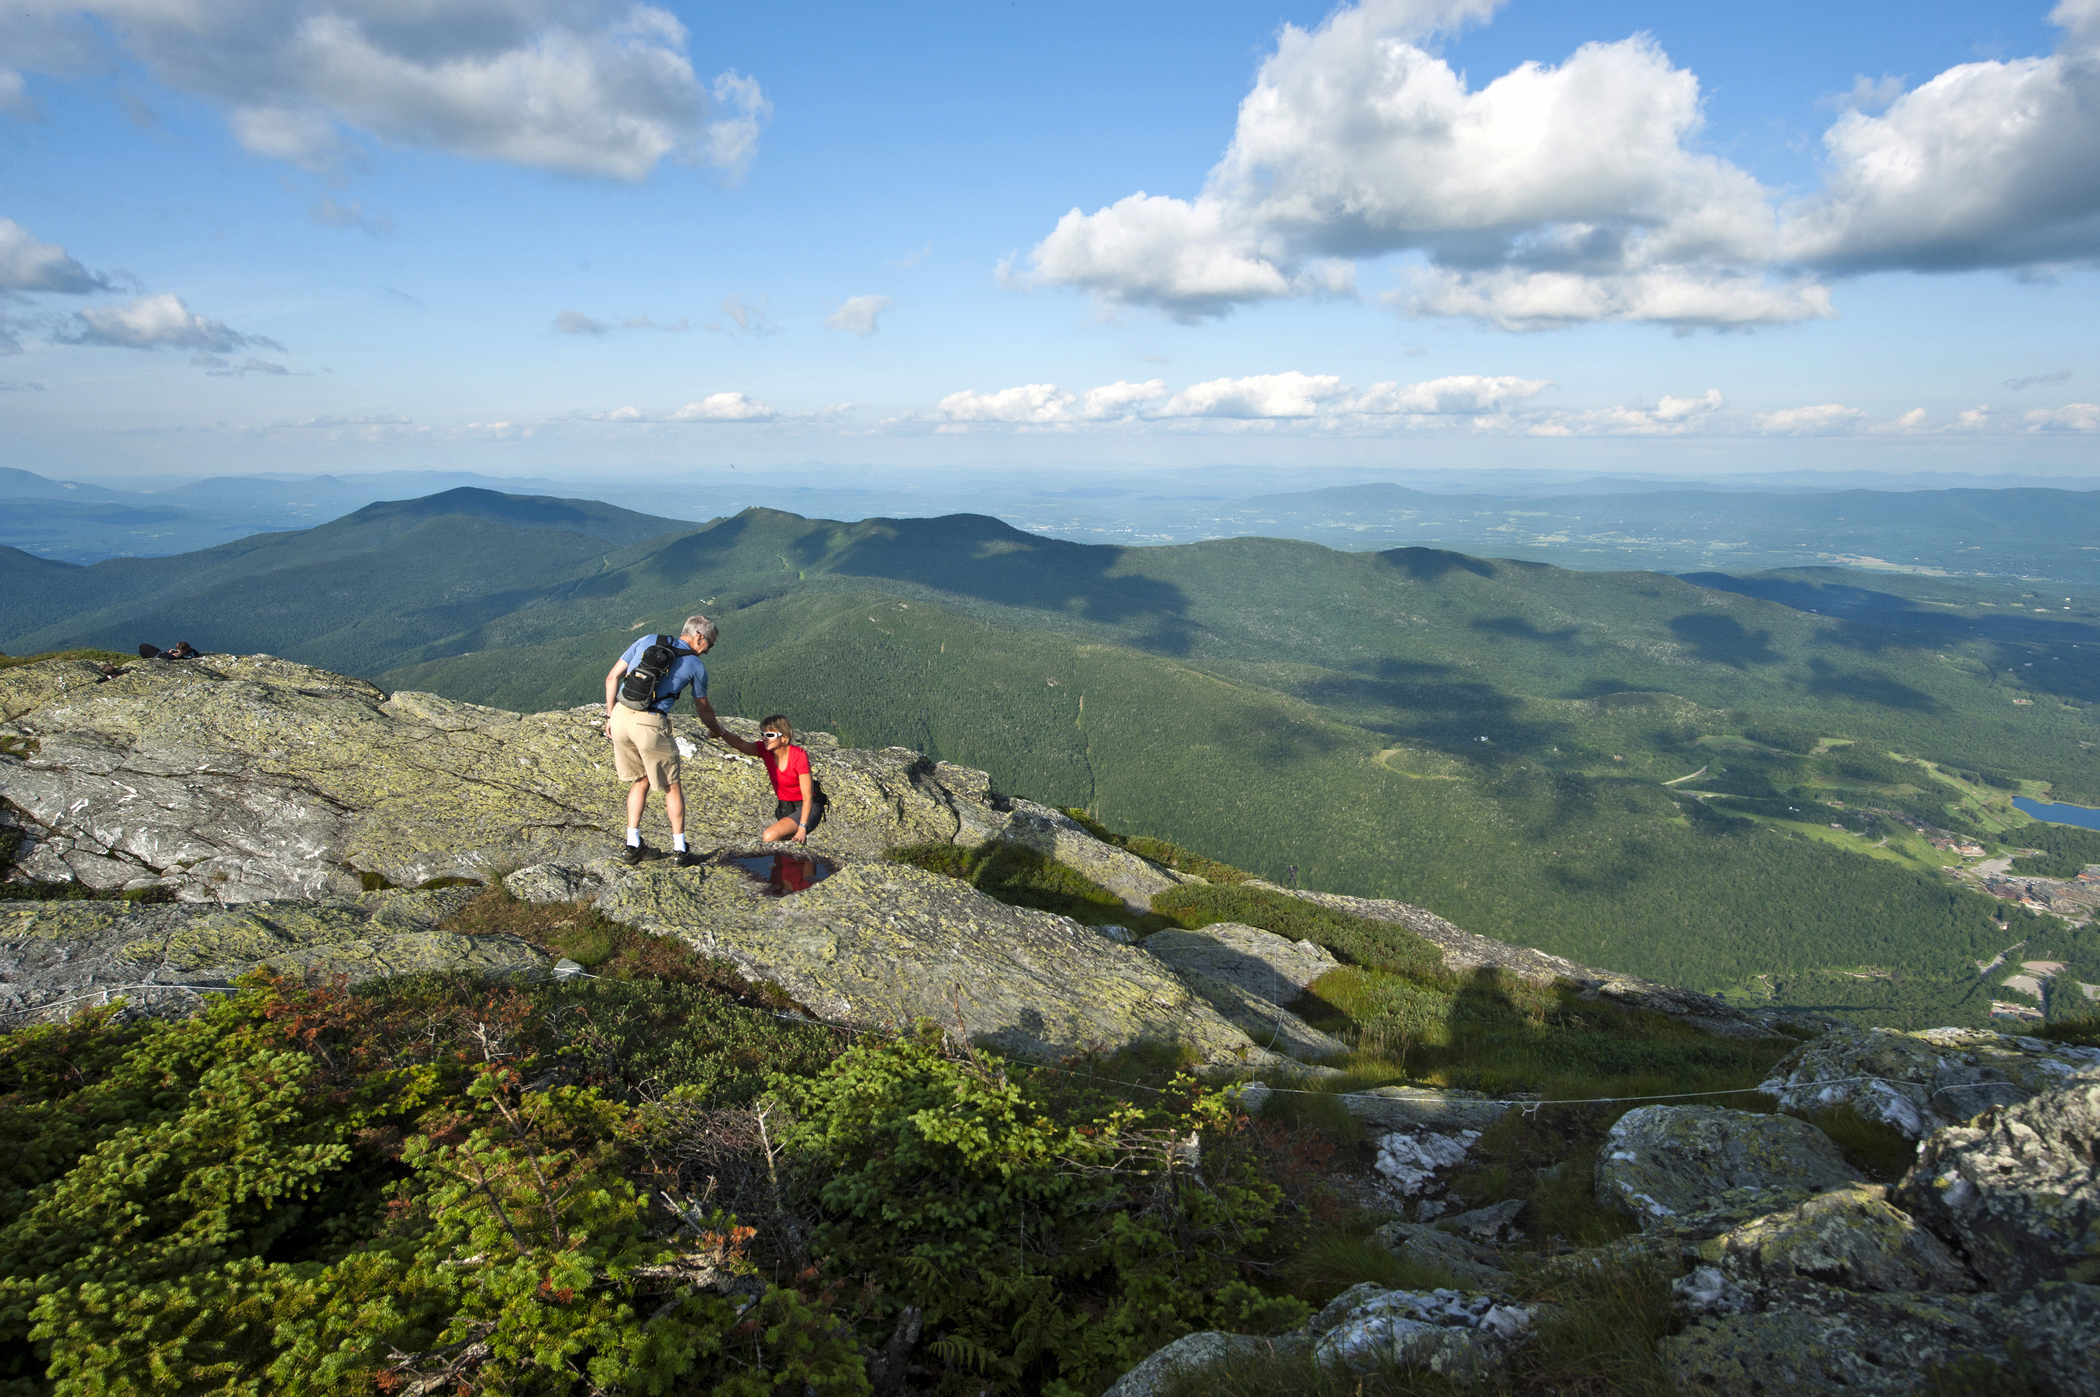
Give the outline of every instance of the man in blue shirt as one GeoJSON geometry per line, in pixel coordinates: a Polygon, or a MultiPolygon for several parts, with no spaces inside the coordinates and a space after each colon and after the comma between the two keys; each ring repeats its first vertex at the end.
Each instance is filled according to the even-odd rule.
{"type": "Polygon", "coordinates": [[[691,688],[695,713],[713,736],[724,732],[707,698],[707,671],[700,657],[716,640],[719,628],[710,618],[696,614],[687,618],[674,647],[675,659],[668,673],[657,684],[655,697],[646,711],[629,708],[617,701],[620,682],[658,638],[652,633],[635,641],[608,672],[605,683],[606,733],[613,745],[617,774],[628,783],[626,843],[620,857],[627,864],[638,864],[646,852],[639,828],[650,788],[662,792],[674,843],[673,860],[680,868],[695,864],[684,834],[684,808],[680,782],[680,756],[669,718],[679,692],[691,688]]]}

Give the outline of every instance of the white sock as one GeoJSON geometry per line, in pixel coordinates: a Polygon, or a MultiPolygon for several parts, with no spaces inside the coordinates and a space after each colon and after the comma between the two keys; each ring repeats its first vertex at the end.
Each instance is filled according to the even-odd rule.
{"type": "Polygon", "coordinates": [[[626,833],[626,844],[631,847],[638,847],[641,842],[641,833],[638,827],[630,827],[626,833]]]}
{"type": "Polygon", "coordinates": [[[682,834],[677,834],[673,836],[674,852],[683,852],[687,851],[687,847],[686,836],[682,834]]]}

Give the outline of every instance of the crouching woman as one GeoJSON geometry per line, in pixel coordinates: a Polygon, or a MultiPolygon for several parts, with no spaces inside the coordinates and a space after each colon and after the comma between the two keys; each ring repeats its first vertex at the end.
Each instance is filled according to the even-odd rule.
{"type": "Polygon", "coordinates": [[[786,715],[774,714],[762,720],[760,742],[754,743],[723,730],[720,738],[733,748],[762,760],[776,795],[775,819],[762,833],[763,840],[803,842],[822,820],[822,802],[818,799],[806,749],[794,744],[794,730],[786,715]]]}

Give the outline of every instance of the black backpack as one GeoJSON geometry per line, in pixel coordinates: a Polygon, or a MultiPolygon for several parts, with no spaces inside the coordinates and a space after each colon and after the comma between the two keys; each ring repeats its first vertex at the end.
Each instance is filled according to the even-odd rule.
{"type": "Polygon", "coordinates": [[[677,659],[673,637],[661,634],[654,637],[654,642],[644,650],[637,663],[621,680],[617,690],[617,700],[620,705],[633,710],[648,711],[658,696],[658,687],[670,672],[677,659]]]}

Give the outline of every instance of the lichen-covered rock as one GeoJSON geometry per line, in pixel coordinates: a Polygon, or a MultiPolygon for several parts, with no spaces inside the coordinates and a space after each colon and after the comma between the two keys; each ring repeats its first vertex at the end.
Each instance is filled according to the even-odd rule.
{"type": "Polygon", "coordinates": [[[1828,1137],[1803,1121],[1780,1115],[1756,1115],[1705,1106],[1647,1106],[1627,1113],[1614,1124],[1598,1154],[1595,1189],[1600,1202],[1637,1217],[1645,1229],[1706,1210],[1731,1191],[1752,1191],[1759,1211],[1768,1212],[1808,1196],[1857,1182],[1857,1176],[1828,1137]]]}
{"type": "Polygon", "coordinates": [[[1779,1064],[1761,1087],[1785,1109],[1811,1111],[1848,1103],[1864,1117],[1889,1124],[1913,1140],[1943,1127],[1962,1122],[1991,1107],[2014,1104],[2100,1069],[2100,1050],[1975,1029],[1943,1028],[1918,1031],[1848,1027],[1809,1042],[1779,1064]]]}
{"type": "Polygon", "coordinates": [[[1438,1229],[1487,1244],[1518,1241],[1524,1236],[1516,1221],[1527,1205],[1525,1200],[1520,1198],[1507,1200],[1438,1219],[1435,1224],[1438,1229]]]}
{"type": "Polygon", "coordinates": [[[1285,1006],[1321,977],[1341,965],[1328,950],[1309,941],[1295,941],[1268,931],[1236,923],[1216,923],[1192,931],[1170,928],[1154,933],[1143,941],[1144,949],[1184,974],[1199,973],[1234,984],[1255,997],[1285,1006]]]}
{"type": "Polygon", "coordinates": [[[1147,911],[1155,895],[1191,880],[1091,836],[1084,827],[1058,811],[1024,799],[997,800],[987,794],[981,805],[961,798],[959,792],[948,793],[958,816],[957,842],[972,844],[995,840],[1021,845],[1074,869],[1116,895],[1136,911],[1147,911]]]}
{"type": "Polygon", "coordinates": [[[2100,1281],[2100,1081],[2043,1092],[2020,1104],[1989,1109],[1968,1125],[1947,1127],[1928,1137],[1896,1196],[1927,1226],[1957,1242],[1989,1285],[2010,1290],[2044,1280],[2100,1281]]]}
{"type": "Polygon", "coordinates": [[[1323,1330],[1313,1350],[1316,1363],[1360,1374],[1393,1365],[1435,1373],[1458,1381],[1477,1382],[1500,1368],[1510,1345],[1522,1339],[1533,1325],[1532,1311],[1491,1295],[1441,1289],[1433,1291],[1383,1291],[1360,1300],[1323,1330]]]}
{"type": "Polygon", "coordinates": [[[1121,1376],[1102,1397],[1157,1397],[1171,1380],[1185,1373],[1214,1367],[1247,1357],[1271,1355],[1292,1356],[1305,1352],[1310,1343],[1302,1333],[1271,1338],[1209,1331],[1186,1335],[1160,1349],[1121,1376]]]}
{"type": "MultiPolygon", "coordinates": [[[[367,874],[400,886],[544,863],[578,866],[615,853],[623,827],[624,784],[616,779],[598,705],[525,716],[410,692],[387,696],[365,682],[268,656],[209,656],[177,665],[142,663],[113,676],[75,661],[46,661],[0,670],[0,734],[20,740],[27,756],[0,755],[0,795],[33,820],[19,874],[110,890],[152,879],[187,901],[229,902],[358,893],[367,874]]],[[[845,750],[825,733],[803,737],[832,805],[810,845],[836,858],[874,858],[899,845],[1007,835],[1036,841],[1130,897],[1173,885],[1175,876],[1091,838],[1062,815],[993,797],[985,778],[902,749],[845,750]]],[[[774,797],[758,763],[709,742],[691,717],[676,717],[690,836],[702,849],[751,840],[768,821],[774,797]]],[[[668,844],[654,801],[645,837],[668,844]]]]}
{"type": "Polygon", "coordinates": [[[1375,1128],[1391,1131],[1425,1129],[1482,1131],[1507,1115],[1510,1103],[1467,1090],[1406,1087],[1385,1087],[1359,1092],[1337,1094],[1337,1100],[1357,1119],[1375,1128]]]}
{"type": "Polygon", "coordinates": [[[1413,1196],[1432,1180],[1435,1174],[1463,1162],[1470,1148],[1479,1138],[1478,1131],[1460,1131],[1447,1134],[1425,1131],[1400,1131],[1386,1133],[1378,1139],[1374,1169],[1391,1181],[1403,1196],[1413,1196]]]}
{"type": "Polygon", "coordinates": [[[589,872],[608,884],[593,905],[607,918],[644,931],[680,938],[709,955],[728,960],[754,979],[773,982],[827,1021],[877,1027],[929,1019],[984,1044],[1040,1059],[1145,1041],[1182,1044],[1211,1062],[1280,1063],[1144,951],[1107,940],[1065,917],[996,902],[961,881],[902,864],[852,863],[804,891],[781,897],[764,897],[750,878],[732,868],[598,865],[589,872]]]}
{"type": "Polygon", "coordinates": [[[1969,1368],[1960,1391],[1990,1390],[1975,1367],[2004,1367],[2009,1391],[2015,1362],[2029,1365],[2026,1390],[2056,1391],[2068,1397],[2100,1397],[2100,1370],[2094,1363],[2093,1336],[2100,1333],[2100,1289],[2056,1281],[2018,1292],[1981,1294],[1873,1293],[1810,1285],[1774,1309],[1701,1319],[1659,1346],[1665,1370],[1677,1393],[1735,1397],[1780,1393],[1814,1397],[1906,1397],[1934,1389],[1934,1378],[1950,1369],[1969,1368]]]}
{"type": "Polygon", "coordinates": [[[1807,1279],[1854,1291],[1961,1291],[1975,1288],[1974,1279],[1947,1246],[1908,1214],[1886,1201],[1875,1187],[1832,1190],[1729,1231],[1706,1245],[1701,1251],[1735,1278],[1778,1284],[1807,1279]]]}
{"type": "Polygon", "coordinates": [[[1496,1291],[1508,1283],[1509,1275],[1496,1250],[1427,1224],[1395,1220],[1379,1226],[1371,1235],[1370,1240],[1408,1261],[1441,1269],[1460,1285],[1496,1291]]]}
{"type": "Polygon", "coordinates": [[[510,935],[465,936],[439,930],[439,925],[477,893],[465,888],[426,892],[377,892],[313,901],[258,901],[231,906],[87,901],[0,902],[0,1029],[66,1014],[120,997],[138,1014],[179,1015],[194,1012],[211,990],[227,988],[238,975],[264,967],[294,978],[365,978],[434,970],[463,971],[498,976],[542,973],[548,958],[510,935]]]}
{"type": "Polygon", "coordinates": [[[1700,1266],[1672,1283],[1673,1298],[1679,1311],[1689,1317],[1744,1313],[1755,1308],[1754,1297],[1715,1266],[1700,1266]]]}
{"type": "Polygon", "coordinates": [[[1170,928],[1154,933],[1140,943],[1145,951],[1170,967],[1225,1017],[1241,1027],[1257,1043],[1297,1059],[1309,1060],[1346,1053],[1349,1045],[1308,1025],[1287,1007],[1308,984],[1339,965],[1324,948],[1239,924],[1222,923],[1191,931],[1170,928]]]}
{"type": "Polygon", "coordinates": [[[1305,1062],[1348,1054],[1349,1044],[1309,1025],[1287,1008],[1248,992],[1238,984],[1195,972],[1181,971],[1177,977],[1222,1016],[1242,1030],[1251,1041],[1270,1051],[1305,1062]]]}
{"type": "Polygon", "coordinates": [[[1776,1025],[1808,1020],[1817,1031],[1837,1024],[1838,1020],[1781,1012],[1758,1014],[1735,1009],[1712,996],[1570,961],[1535,949],[1519,947],[1471,933],[1422,908],[1397,901],[1285,888],[1256,880],[1254,885],[1358,916],[1402,926],[1436,945],[1447,970],[1457,975],[1492,967],[1533,983],[1573,982],[1582,998],[1666,1015],[1719,1036],[1746,1038],[1776,1037],[1776,1025]]]}

